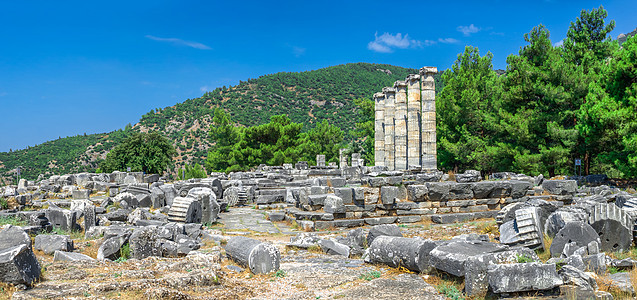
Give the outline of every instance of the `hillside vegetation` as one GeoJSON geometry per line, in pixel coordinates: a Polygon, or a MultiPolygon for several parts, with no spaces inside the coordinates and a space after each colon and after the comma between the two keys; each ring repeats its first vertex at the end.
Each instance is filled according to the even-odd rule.
{"type": "MultiPolygon", "coordinates": [[[[172,141],[177,151],[174,168],[183,167],[186,163],[203,165],[210,147],[209,132],[215,107],[223,108],[234,121],[244,126],[253,126],[268,123],[271,116],[285,114],[294,122],[304,124],[303,131],[308,131],[324,120],[344,130],[346,142],[353,139],[351,133],[359,119],[353,100],[359,98],[371,98],[373,93],[381,91],[382,87],[391,86],[397,80],[403,80],[410,74],[415,74],[419,70],[381,64],[352,63],[303,72],[284,72],[267,75],[241,82],[237,86],[221,87],[206,93],[201,97],[187,100],[170,107],[154,109],[141,117],[140,122],[130,128],[102,134],[81,135],[59,139],[17,151],[0,153],[0,180],[15,182],[15,167],[22,166],[22,177],[34,180],[40,174],[60,174],[73,172],[94,171],[112,148],[131,132],[159,131],[172,141]]],[[[437,77],[437,89],[442,88],[441,78],[437,77]]]]}

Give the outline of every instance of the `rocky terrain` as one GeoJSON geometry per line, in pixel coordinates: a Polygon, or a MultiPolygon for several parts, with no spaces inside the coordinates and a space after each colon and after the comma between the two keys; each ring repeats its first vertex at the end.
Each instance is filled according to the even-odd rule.
{"type": "Polygon", "coordinates": [[[612,187],[603,175],[554,180],[511,173],[498,173],[485,180],[475,171],[455,174],[385,171],[376,167],[311,166],[301,162],[294,166],[264,167],[249,173],[213,174],[206,179],[170,182],[160,176],[138,173],[72,174],[2,187],[0,192],[9,209],[0,212],[0,290],[0,298],[15,299],[67,298],[174,299],[472,299],[523,297],[579,299],[631,298],[635,293],[635,218],[637,214],[637,197],[634,190],[612,187]]]}

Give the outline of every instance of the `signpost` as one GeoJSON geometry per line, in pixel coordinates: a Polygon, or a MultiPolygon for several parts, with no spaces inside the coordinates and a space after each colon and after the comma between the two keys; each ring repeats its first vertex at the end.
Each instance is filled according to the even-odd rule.
{"type": "Polygon", "coordinates": [[[578,168],[579,170],[579,176],[581,176],[581,160],[580,158],[576,158],[574,161],[575,167],[575,175],[578,175],[578,168]]]}

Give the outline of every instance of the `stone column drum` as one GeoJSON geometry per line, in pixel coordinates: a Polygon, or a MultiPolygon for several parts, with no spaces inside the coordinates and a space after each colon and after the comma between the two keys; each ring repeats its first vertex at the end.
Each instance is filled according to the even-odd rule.
{"type": "Polygon", "coordinates": [[[428,171],[437,169],[436,129],[436,118],[435,95],[435,85],[434,76],[437,72],[437,67],[424,67],[420,69],[421,81],[422,120],[422,156],[421,161],[422,169],[428,171]]]}
{"type": "Polygon", "coordinates": [[[407,159],[407,168],[411,170],[413,166],[420,170],[421,162],[421,100],[420,79],[420,75],[417,74],[413,74],[408,76],[406,80],[407,84],[407,159]]]}
{"type": "Polygon", "coordinates": [[[384,145],[384,152],[385,166],[387,166],[388,170],[395,170],[395,149],[394,145],[395,135],[394,124],[395,102],[395,89],[393,88],[386,87],[381,90],[385,96],[385,106],[384,119],[385,128],[384,132],[385,136],[384,145]]]}
{"type": "Polygon", "coordinates": [[[347,157],[345,154],[346,149],[342,148],[344,149],[339,149],[339,159],[340,169],[344,169],[348,167],[347,161],[347,157]]]}
{"type": "Polygon", "coordinates": [[[326,156],[320,154],[316,156],[316,159],[317,167],[326,167],[326,156]]]}
{"type": "Polygon", "coordinates": [[[374,93],[375,111],[375,142],[374,140],[375,157],[374,166],[385,166],[385,138],[384,125],[385,119],[384,115],[385,105],[385,95],[382,93],[374,93]]]}
{"type": "Polygon", "coordinates": [[[396,81],[394,85],[396,89],[395,116],[395,170],[407,170],[407,83],[404,81],[396,81]]]}

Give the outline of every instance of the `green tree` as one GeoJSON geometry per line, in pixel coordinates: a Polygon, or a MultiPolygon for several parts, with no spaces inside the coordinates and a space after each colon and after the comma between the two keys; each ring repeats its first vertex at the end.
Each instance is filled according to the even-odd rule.
{"type": "MultiPolygon", "coordinates": [[[[357,138],[352,143],[350,152],[360,152],[363,159],[369,165],[373,165],[375,161],[374,143],[375,139],[375,105],[374,101],[366,98],[359,98],[354,100],[357,110],[359,122],[355,125],[356,127],[352,135],[357,138]]],[[[338,156],[338,148],[335,155],[338,156]]]]}
{"type": "Polygon", "coordinates": [[[329,124],[328,120],[324,120],[314,128],[305,133],[301,133],[299,144],[299,151],[302,160],[305,160],[313,164],[316,164],[316,155],[322,154],[326,156],[326,162],[337,161],[338,159],[339,150],[343,141],[344,135],[343,131],[339,127],[329,124]]]}
{"type": "Polygon", "coordinates": [[[492,144],[491,138],[495,135],[493,108],[493,102],[497,92],[497,76],[492,67],[492,56],[490,52],[481,57],[478,48],[466,46],[464,53],[460,54],[451,69],[446,70],[443,74],[444,88],[437,98],[436,105],[439,166],[447,170],[455,170],[476,169],[489,172],[498,169],[502,162],[498,157],[498,151],[492,144]]]}
{"type": "Polygon", "coordinates": [[[184,168],[180,170],[178,174],[178,178],[182,180],[185,180],[193,178],[205,178],[207,177],[206,170],[200,165],[196,163],[194,165],[186,164],[184,168]]]}
{"type": "MultiPolygon", "coordinates": [[[[579,17],[570,26],[564,44],[563,55],[566,60],[574,69],[577,76],[570,81],[574,88],[572,92],[575,106],[585,110],[577,113],[581,116],[588,114],[587,110],[596,105],[584,105],[588,101],[594,101],[595,95],[589,96],[591,90],[589,88],[591,84],[598,85],[602,75],[607,71],[607,60],[618,48],[618,43],[610,38],[610,32],[615,28],[615,23],[612,19],[607,25],[604,20],[607,16],[606,10],[601,6],[590,11],[582,10],[579,17]]],[[[585,118],[574,123],[586,122],[592,124],[578,124],[580,134],[576,149],[578,156],[584,158],[584,173],[589,174],[591,170],[591,165],[599,153],[604,152],[604,141],[605,137],[597,135],[599,131],[591,130],[595,125],[596,120],[585,118]]]]}
{"type": "Polygon", "coordinates": [[[107,155],[105,160],[100,164],[100,169],[105,172],[120,171],[124,171],[129,167],[135,172],[155,173],[162,174],[167,167],[172,164],[172,158],[176,152],[170,141],[157,132],[151,132],[147,133],[133,133],[110,151],[107,155]]]}
{"type": "Polygon", "coordinates": [[[205,164],[206,168],[208,172],[217,171],[224,171],[232,165],[237,163],[232,154],[234,145],[239,142],[241,134],[241,129],[234,124],[228,114],[222,108],[216,108],[214,111],[213,123],[210,127],[209,136],[213,145],[210,149],[205,164]]]}
{"type": "Polygon", "coordinates": [[[596,172],[603,172],[616,177],[637,177],[637,123],[635,119],[637,111],[637,38],[632,37],[622,44],[622,48],[617,50],[608,64],[604,65],[603,75],[599,82],[592,82],[589,86],[589,92],[579,112],[580,123],[578,127],[585,140],[587,153],[596,164],[592,170],[596,172]]]}
{"type": "Polygon", "coordinates": [[[528,44],[521,48],[518,55],[512,55],[507,58],[508,65],[506,75],[503,79],[503,92],[498,103],[502,139],[514,149],[513,166],[514,170],[534,175],[542,173],[552,176],[558,173],[564,174],[570,171],[573,150],[577,140],[577,131],[575,127],[575,117],[581,101],[573,97],[573,87],[568,85],[575,77],[572,67],[564,60],[560,52],[552,46],[549,31],[542,25],[533,28],[531,32],[524,35],[524,39],[528,44]]]}

